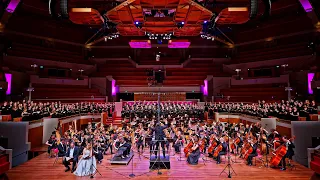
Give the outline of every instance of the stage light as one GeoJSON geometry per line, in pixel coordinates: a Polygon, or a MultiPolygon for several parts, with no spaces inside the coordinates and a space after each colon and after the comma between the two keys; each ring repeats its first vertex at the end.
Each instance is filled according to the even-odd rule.
{"type": "Polygon", "coordinates": [[[178,28],[182,28],[184,26],[185,22],[183,21],[179,23],[177,23],[178,28]]]}
{"type": "Polygon", "coordinates": [[[134,23],[137,28],[141,29],[142,27],[142,23],[137,21],[134,23]]]}
{"type": "Polygon", "coordinates": [[[208,23],[206,22],[208,21],[204,21],[204,24],[208,23]]]}

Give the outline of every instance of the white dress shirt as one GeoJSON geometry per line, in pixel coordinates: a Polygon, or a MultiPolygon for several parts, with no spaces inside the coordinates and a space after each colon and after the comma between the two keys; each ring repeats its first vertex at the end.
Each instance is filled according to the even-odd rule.
{"type": "Polygon", "coordinates": [[[70,152],[69,157],[72,158],[73,158],[74,148],[73,148],[69,150],[71,151],[70,152]]]}

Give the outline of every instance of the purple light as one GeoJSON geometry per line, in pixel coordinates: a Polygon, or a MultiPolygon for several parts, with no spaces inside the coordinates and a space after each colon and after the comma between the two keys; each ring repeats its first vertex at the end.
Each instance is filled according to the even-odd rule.
{"type": "Polygon", "coordinates": [[[311,12],[313,8],[312,7],[312,6],[309,1],[310,0],[300,0],[300,2],[306,12],[311,12]]]}
{"type": "Polygon", "coordinates": [[[208,23],[206,22],[208,21],[204,21],[204,24],[208,23]]]}
{"type": "Polygon", "coordinates": [[[179,42],[169,41],[168,46],[168,48],[188,48],[189,47],[191,43],[189,42],[179,42]]]}
{"type": "Polygon", "coordinates": [[[6,9],[7,12],[12,13],[14,12],[20,1],[21,0],[11,0],[6,9]]]}
{"type": "Polygon", "coordinates": [[[204,80],[203,93],[203,95],[207,96],[208,94],[208,81],[206,80],[204,80]]]}
{"type": "Polygon", "coordinates": [[[116,91],[116,87],[115,83],[116,85],[116,80],[112,80],[112,96],[115,96],[117,92],[116,91]]]}
{"type": "Polygon", "coordinates": [[[313,89],[312,91],[311,83],[314,77],[315,73],[308,73],[308,92],[309,94],[313,94],[313,89]]]}
{"type": "Polygon", "coordinates": [[[133,48],[151,48],[151,42],[149,41],[132,41],[130,42],[129,43],[130,47],[133,48]]]}
{"type": "Polygon", "coordinates": [[[6,95],[10,95],[11,94],[11,90],[12,78],[12,74],[9,74],[5,73],[6,82],[8,83],[6,94],[6,95]]]}

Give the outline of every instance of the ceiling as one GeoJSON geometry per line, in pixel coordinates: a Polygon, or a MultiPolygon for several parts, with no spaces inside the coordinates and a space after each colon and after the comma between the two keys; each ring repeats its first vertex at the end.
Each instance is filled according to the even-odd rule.
{"type": "Polygon", "coordinates": [[[96,38],[102,37],[92,37],[103,27],[101,15],[105,15],[113,22],[117,24],[117,28],[102,33],[102,36],[112,32],[118,31],[121,35],[118,39],[112,40],[106,42],[102,40],[98,41],[94,44],[94,48],[103,48],[115,46],[128,47],[128,42],[132,39],[147,39],[145,32],[158,33],[165,33],[174,32],[176,38],[181,38],[191,40],[191,46],[214,47],[219,47],[223,46],[227,43],[238,44],[260,40],[271,37],[274,38],[283,35],[306,31],[315,28],[301,6],[299,0],[277,0],[272,3],[272,8],[271,15],[268,19],[263,21],[259,18],[264,11],[264,6],[262,2],[259,3],[258,18],[249,21],[249,11],[229,11],[228,7],[241,7],[249,9],[250,5],[248,0],[208,0],[205,8],[191,0],[130,0],[123,4],[117,3],[111,0],[69,0],[69,10],[70,20],[53,19],[48,12],[48,0],[24,0],[18,7],[6,26],[5,32],[10,37],[11,32],[18,32],[22,37],[25,36],[50,39],[54,41],[75,43],[84,45],[91,37],[96,38]],[[202,25],[204,21],[209,20],[214,12],[218,15],[216,30],[213,34],[217,37],[218,41],[213,41],[200,38],[199,34],[202,30],[202,25]],[[176,9],[175,16],[160,21],[152,17],[145,17],[142,12],[149,8],[155,8],[176,9]],[[71,12],[71,8],[92,8],[92,12],[82,13],[71,12]],[[142,23],[142,28],[137,28],[134,24],[135,20],[142,23]],[[184,21],[185,25],[181,28],[177,28],[177,23],[184,21]]]}

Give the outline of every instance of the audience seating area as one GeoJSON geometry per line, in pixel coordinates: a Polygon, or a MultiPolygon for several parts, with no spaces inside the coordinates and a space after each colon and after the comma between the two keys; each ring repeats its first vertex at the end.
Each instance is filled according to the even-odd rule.
{"type": "Polygon", "coordinates": [[[95,97],[96,98],[105,98],[100,94],[98,89],[91,89],[87,86],[68,85],[44,84],[32,84],[33,88],[34,86],[34,90],[32,93],[32,99],[55,99],[57,100],[62,99],[60,100],[67,99],[77,99],[86,98],[90,99],[91,98],[93,102],[95,97]]]}
{"type": "MultiPolygon", "coordinates": [[[[192,61],[188,64],[186,68],[166,68],[166,76],[163,85],[168,86],[194,86],[203,85],[204,81],[208,75],[221,76],[226,75],[222,71],[222,67],[216,65],[210,60],[208,61],[200,61],[192,62],[192,61]]],[[[147,68],[137,68],[133,66],[130,62],[126,61],[119,61],[113,60],[115,61],[107,61],[104,67],[99,66],[98,71],[94,76],[106,76],[111,75],[116,81],[117,85],[122,86],[148,86],[148,77],[146,72],[147,68]]]]}
{"type": "Polygon", "coordinates": [[[0,177],[10,169],[10,162],[8,160],[8,155],[6,154],[0,154],[0,177]]]}
{"type": "Polygon", "coordinates": [[[141,65],[179,65],[181,64],[181,60],[180,57],[162,57],[161,56],[160,61],[156,61],[156,58],[154,57],[150,57],[148,58],[142,58],[140,59],[138,64],[141,65]]]}
{"type": "Polygon", "coordinates": [[[320,151],[318,150],[319,151],[315,151],[312,155],[312,159],[310,163],[310,168],[314,171],[319,175],[320,175],[320,151]]]}
{"type": "MultiPolygon", "coordinates": [[[[226,89],[221,89],[220,92],[224,97],[230,96],[229,101],[232,102],[246,102],[250,101],[251,102],[255,102],[259,100],[266,100],[270,101],[277,100],[286,99],[288,95],[287,91],[285,91],[285,85],[265,84],[254,84],[252,85],[243,85],[231,86],[230,88],[226,89]]],[[[223,99],[217,99],[219,101],[223,99]]]]}
{"type": "Polygon", "coordinates": [[[34,58],[41,59],[59,61],[64,62],[75,63],[88,64],[90,63],[86,62],[80,53],[72,51],[60,50],[55,49],[53,48],[49,48],[38,46],[31,45],[27,44],[13,43],[11,48],[8,49],[7,52],[8,55],[21,57],[34,58]]]}
{"type": "Polygon", "coordinates": [[[301,42],[299,43],[295,43],[284,45],[275,46],[261,49],[262,48],[245,51],[239,51],[239,53],[235,56],[234,60],[235,60],[239,63],[248,62],[261,61],[275,59],[285,58],[290,57],[294,57],[306,55],[311,55],[312,53],[310,49],[308,47],[306,42],[301,42]]]}

